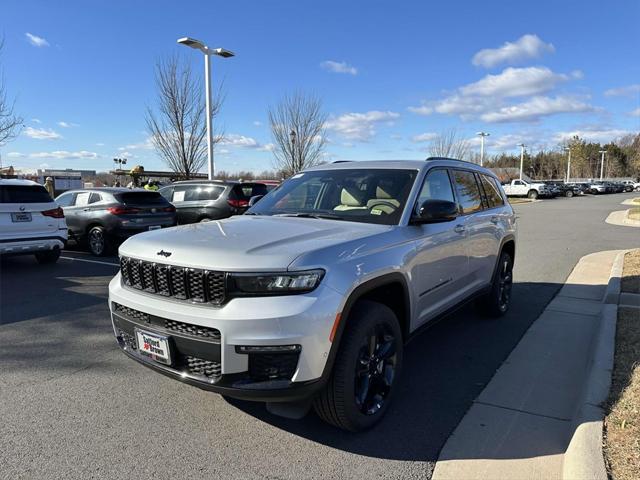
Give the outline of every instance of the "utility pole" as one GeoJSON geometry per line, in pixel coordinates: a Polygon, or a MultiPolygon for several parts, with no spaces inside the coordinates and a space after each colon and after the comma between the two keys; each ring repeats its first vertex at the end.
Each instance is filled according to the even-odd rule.
{"type": "Polygon", "coordinates": [[[481,137],[481,143],[480,162],[480,166],[483,166],[484,152],[484,141],[485,137],[490,135],[490,133],[485,132],[480,132],[476,133],[481,137]]]}
{"type": "Polygon", "coordinates": [[[522,143],[517,146],[521,147],[521,155],[520,164],[519,179],[522,180],[523,174],[523,169],[524,153],[526,145],[522,143]]]}
{"type": "Polygon", "coordinates": [[[566,183],[568,183],[570,179],[570,175],[571,159],[571,147],[564,147],[564,150],[568,152],[568,161],[566,179],[566,183]]]}
{"type": "Polygon", "coordinates": [[[608,152],[605,150],[600,150],[599,152],[601,155],[601,163],[600,174],[600,178],[601,182],[603,180],[604,168],[604,164],[605,154],[608,152]]]}

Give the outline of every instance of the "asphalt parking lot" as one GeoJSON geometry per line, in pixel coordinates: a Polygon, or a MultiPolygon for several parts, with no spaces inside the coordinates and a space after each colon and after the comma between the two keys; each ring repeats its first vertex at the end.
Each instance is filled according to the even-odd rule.
{"type": "Polygon", "coordinates": [[[579,258],[591,252],[640,246],[640,238],[636,229],[605,224],[604,220],[611,211],[624,209],[620,203],[638,193],[552,200],[517,206],[519,233],[514,276],[513,307],[507,316],[497,321],[480,318],[470,304],[411,341],[406,350],[405,367],[396,399],[381,425],[363,434],[347,434],[324,424],[312,413],[302,421],[285,420],[267,413],[263,405],[234,401],[168,379],[126,358],[116,347],[108,314],[106,285],[117,270],[116,257],[95,258],[79,250],[66,251],[57,265],[38,265],[32,257],[4,258],[0,266],[0,478],[106,478],[151,477],[159,479],[220,476],[224,478],[429,478],[443,443],[493,374],[564,282],[579,258]]]}

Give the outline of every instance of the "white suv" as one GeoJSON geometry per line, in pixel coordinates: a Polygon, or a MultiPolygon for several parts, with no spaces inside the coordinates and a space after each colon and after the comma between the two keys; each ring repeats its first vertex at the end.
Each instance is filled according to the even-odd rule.
{"type": "Polygon", "coordinates": [[[312,403],[322,419],[352,432],[370,427],[384,415],[394,392],[402,364],[403,344],[422,327],[465,302],[477,297],[487,314],[501,316],[509,309],[515,246],[515,215],[493,173],[472,163],[446,159],[422,161],[343,162],[316,167],[297,174],[264,197],[245,214],[221,220],[141,233],[120,246],[120,272],[108,285],[114,333],[122,350],[130,357],[172,378],[232,397],[268,402],[270,411],[291,416],[303,414],[312,403]]]}
{"type": "Polygon", "coordinates": [[[16,179],[0,179],[0,254],[4,255],[23,254],[34,254],[39,263],[55,263],[58,259],[67,239],[67,228],[63,211],[50,196],[43,186],[33,181],[16,179]]]}

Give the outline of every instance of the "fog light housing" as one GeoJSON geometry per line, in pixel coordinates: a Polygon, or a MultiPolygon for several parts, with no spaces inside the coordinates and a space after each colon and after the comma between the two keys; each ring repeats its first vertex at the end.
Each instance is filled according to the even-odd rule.
{"type": "Polygon", "coordinates": [[[272,346],[235,346],[236,353],[244,354],[257,353],[293,353],[301,351],[301,345],[274,345],[272,346]]]}

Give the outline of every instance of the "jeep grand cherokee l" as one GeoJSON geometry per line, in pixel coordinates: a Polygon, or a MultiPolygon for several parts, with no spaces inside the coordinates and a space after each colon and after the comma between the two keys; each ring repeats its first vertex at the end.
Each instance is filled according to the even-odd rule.
{"type": "Polygon", "coordinates": [[[436,158],[425,161],[387,161],[347,162],[318,166],[294,175],[241,216],[143,233],[128,240],[120,247],[120,271],[109,285],[109,302],[114,333],[124,353],[147,366],[174,379],[232,397],[266,402],[271,412],[301,417],[312,404],[321,418],[338,427],[356,432],[372,426],[384,415],[395,392],[403,360],[403,344],[419,328],[474,297],[489,315],[500,316],[509,309],[515,243],[515,216],[493,172],[463,161],[436,158]]]}

